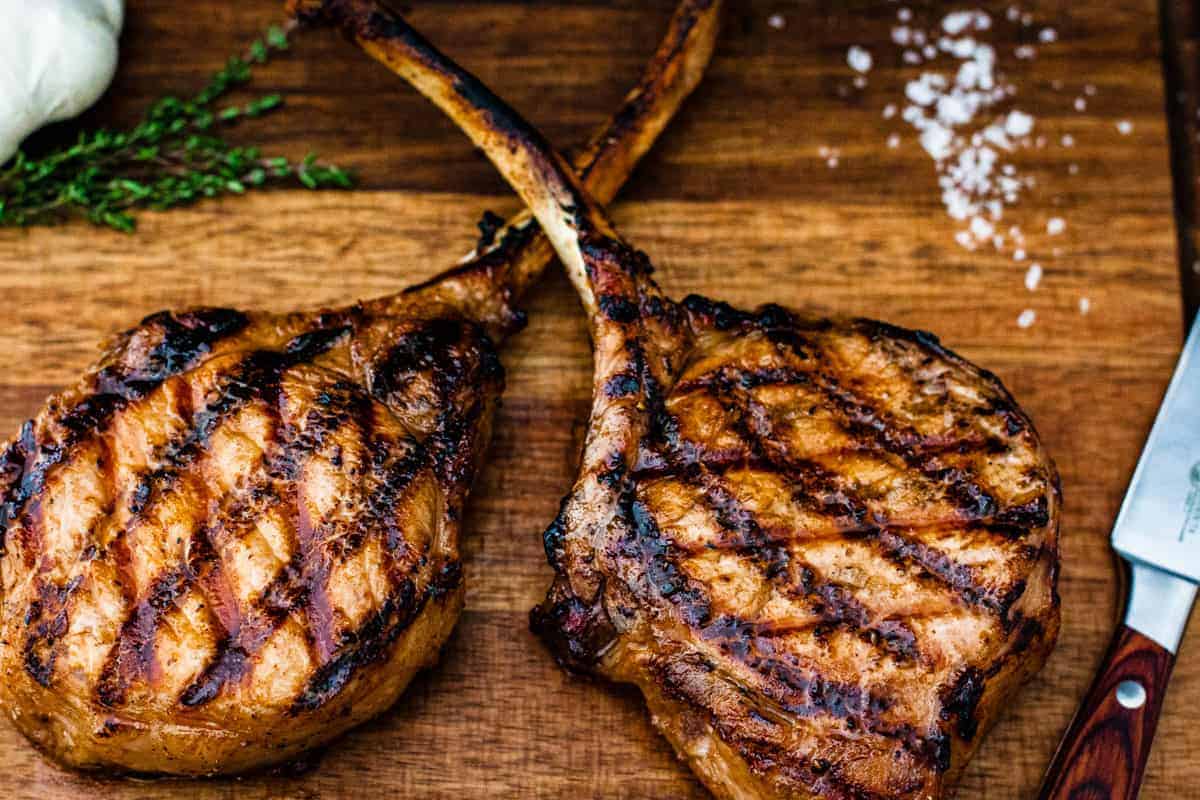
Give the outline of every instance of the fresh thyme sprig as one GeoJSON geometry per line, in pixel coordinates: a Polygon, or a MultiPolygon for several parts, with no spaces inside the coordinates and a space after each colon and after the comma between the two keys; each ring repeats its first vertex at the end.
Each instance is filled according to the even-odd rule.
{"type": "Polygon", "coordinates": [[[271,112],[284,102],[280,94],[267,94],[242,105],[216,106],[219,99],[251,79],[254,66],[265,64],[273,54],[288,49],[288,32],[273,26],[242,55],[232,57],[197,95],[188,100],[167,96],[154,103],[140,123],[126,131],[103,129],[81,133],[74,144],[36,159],[18,151],[7,167],[0,167],[0,225],[19,226],[54,224],[76,216],[128,233],[135,229],[135,210],[165,209],[216,196],[241,193],[268,184],[296,184],[312,189],[352,186],[352,175],[335,166],[319,163],[312,154],[296,164],[283,157],[263,157],[258,148],[234,146],[219,135],[223,127],[271,112]]]}

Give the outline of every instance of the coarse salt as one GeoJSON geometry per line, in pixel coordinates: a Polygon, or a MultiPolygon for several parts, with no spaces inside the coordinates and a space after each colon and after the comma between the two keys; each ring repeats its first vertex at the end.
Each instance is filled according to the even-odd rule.
{"type": "Polygon", "coordinates": [[[870,71],[873,65],[873,58],[870,52],[861,46],[854,45],[849,48],[847,52],[847,62],[850,67],[857,72],[861,73],[865,73],[870,71]]]}
{"type": "Polygon", "coordinates": [[[786,20],[782,14],[775,13],[769,16],[767,20],[767,23],[769,27],[775,30],[783,30],[786,26],[786,20]]]}
{"type": "Polygon", "coordinates": [[[1080,313],[1084,315],[1089,313],[1091,306],[1091,300],[1087,297],[1081,297],[1078,304],[1080,313]]]}
{"type": "Polygon", "coordinates": [[[1117,122],[1116,126],[1118,131],[1121,135],[1129,135],[1133,129],[1133,124],[1128,120],[1123,119],[1117,122]]]}
{"type": "Polygon", "coordinates": [[[1046,228],[1048,235],[1059,235],[1065,230],[1066,226],[1065,220],[1059,217],[1055,217],[1048,220],[1046,228]]]}
{"type": "Polygon", "coordinates": [[[1033,292],[1038,286],[1043,275],[1043,269],[1039,263],[1033,263],[1027,270],[1024,281],[1026,289],[1033,292]]]}
{"type": "Polygon", "coordinates": [[[1031,327],[1036,320],[1036,314],[1034,310],[1030,309],[1024,309],[1017,318],[1017,326],[1023,329],[1031,327]]]}
{"type": "Polygon", "coordinates": [[[1005,120],[1005,131],[1008,135],[1016,137],[1024,136],[1029,134],[1033,127],[1034,121],[1031,116],[1020,111],[1014,110],[1009,113],[1005,120]]]}

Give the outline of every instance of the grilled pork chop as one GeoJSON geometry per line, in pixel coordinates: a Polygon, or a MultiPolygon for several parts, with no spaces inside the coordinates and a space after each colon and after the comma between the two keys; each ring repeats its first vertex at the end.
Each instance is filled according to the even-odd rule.
{"type": "MultiPolygon", "coordinates": [[[[117,338],[76,387],[55,396],[0,454],[0,531],[3,535],[0,697],[18,729],[67,766],[172,774],[232,773],[294,757],[391,706],[418,669],[432,664],[464,604],[458,542],[464,503],[486,442],[504,377],[495,344],[521,325],[513,303],[552,258],[552,250],[525,213],[461,266],[407,292],[347,308],[281,315],[216,308],[154,314],[117,338]]],[[[706,3],[684,0],[644,80],[576,162],[590,187],[610,198],[699,79],[713,48],[716,14],[706,3]]]]}
{"type": "Polygon", "coordinates": [[[302,2],[305,16],[336,20],[365,51],[401,74],[449,114],[491,158],[536,214],[559,252],[590,316],[595,356],[594,399],[579,477],[543,539],[556,580],[531,620],[563,665],[641,687],[657,725],[705,784],[720,798],[943,799],[1016,688],[1040,667],[1056,639],[1059,493],[1056,472],[1029,420],[994,376],[947,350],[932,335],[863,319],[826,319],[772,305],[748,312],[697,295],[673,302],[652,281],[650,261],[619,238],[599,206],[544,140],[500,100],[392,15],[369,0],[302,2]]]}

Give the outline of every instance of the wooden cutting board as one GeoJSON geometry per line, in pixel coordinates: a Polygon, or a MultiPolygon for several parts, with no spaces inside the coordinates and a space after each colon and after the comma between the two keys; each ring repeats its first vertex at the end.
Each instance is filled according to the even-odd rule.
{"type": "MultiPolygon", "coordinates": [[[[999,374],[1034,418],[1061,470],[1064,493],[1063,631],[1057,651],[987,740],[962,782],[961,798],[1029,797],[1107,641],[1119,588],[1106,536],[1179,348],[1181,331],[1156,5],[1152,0],[1037,3],[1030,29],[1004,19],[1007,3],[990,4],[997,25],[987,35],[1045,142],[1014,157],[1038,183],[1008,214],[1029,233],[1029,249],[1046,273],[1035,293],[1023,288],[1026,263],[988,248],[972,253],[961,248],[939,198],[933,166],[904,123],[881,114],[916,74],[889,39],[899,5],[891,2],[734,2],[710,76],[628,187],[613,214],[630,239],[652,254],[669,293],[705,292],[748,307],[766,301],[876,317],[937,332],[948,345],[999,374]],[[845,55],[852,44],[869,46],[876,60],[866,88],[855,88],[845,55]],[[1012,56],[1047,24],[1059,33],[1032,61],[1012,56]],[[1051,216],[1067,220],[1066,232],[1052,239],[1042,232],[1051,216]],[[1027,307],[1038,315],[1031,328],[1015,324],[1027,307]]],[[[291,107],[236,134],[293,157],[314,149],[360,172],[361,188],[347,193],[274,192],[145,217],[134,237],[74,225],[26,232],[0,231],[0,429],[8,436],[51,390],[73,381],[105,336],[158,309],[208,303],[283,310],[375,296],[429,276],[469,249],[482,210],[512,211],[517,204],[486,162],[425,101],[328,32],[308,35],[258,83],[287,93],[291,107]]],[[[469,589],[465,614],[437,669],[418,679],[396,709],[331,746],[308,771],[210,782],[120,782],[67,775],[40,758],[8,725],[0,725],[0,797],[139,797],[704,797],[703,791],[652,728],[636,695],[565,676],[527,630],[527,615],[550,580],[539,540],[573,474],[588,401],[590,360],[583,318],[567,281],[555,271],[529,297],[530,325],[504,353],[510,381],[489,461],[470,504],[465,553],[469,589]]],[[[438,2],[413,3],[415,24],[510,100],[562,147],[579,143],[633,83],[669,16],[672,2],[438,2]]],[[[133,0],[117,85],[88,121],[127,122],[161,93],[193,91],[230,54],[280,15],[277,0],[133,0]]],[[[1195,798],[1200,777],[1200,640],[1184,643],[1142,797],[1195,798]]],[[[935,3],[911,3],[915,25],[941,18],[935,3]]]]}

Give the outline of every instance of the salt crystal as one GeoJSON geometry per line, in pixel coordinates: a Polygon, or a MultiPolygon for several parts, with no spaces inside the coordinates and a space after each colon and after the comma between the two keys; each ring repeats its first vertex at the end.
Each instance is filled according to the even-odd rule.
{"type": "Polygon", "coordinates": [[[947,14],[942,21],[942,28],[948,33],[952,35],[956,35],[964,30],[972,24],[974,15],[972,11],[960,11],[947,14]]]}
{"type": "Polygon", "coordinates": [[[904,63],[912,65],[921,63],[922,59],[921,54],[913,50],[906,50],[902,56],[904,63]]]}
{"type": "Polygon", "coordinates": [[[1058,40],[1058,35],[1056,29],[1049,27],[1042,29],[1039,33],[1039,41],[1043,43],[1052,43],[1058,40]]]}
{"type": "Polygon", "coordinates": [[[1034,310],[1030,309],[1024,309],[1017,318],[1017,326],[1023,329],[1028,328],[1034,324],[1036,317],[1034,310]]]}
{"type": "Polygon", "coordinates": [[[924,30],[916,29],[912,33],[912,41],[914,45],[921,46],[927,43],[927,35],[924,30]]]}
{"type": "Polygon", "coordinates": [[[1085,315],[1089,313],[1091,305],[1091,300],[1087,297],[1080,297],[1078,305],[1080,314],[1085,315]]]}
{"type": "Polygon", "coordinates": [[[975,243],[969,232],[965,231],[958,231],[955,235],[956,242],[965,249],[970,250],[975,250],[975,243]]]}
{"type": "Polygon", "coordinates": [[[1013,51],[1016,58],[1024,60],[1030,60],[1036,57],[1036,49],[1031,45],[1019,45],[1013,51]]]}
{"type": "Polygon", "coordinates": [[[1084,87],[1084,93],[1089,96],[1094,96],[1097,92],[1097,87],[1092,84],[1086,84],[1084,87]]]}
{"type": "Polygon", "coordinates": [[[937,102],[937,114],[940,121],[951,126],[963,124],[971,120],[974,115],[961,97],[953,95],[943,95],[937,102]]]}
{"type": "Polygon", "coordinates": [[[897,111],[896,105],[892,103],[888,103],[884,108],[882,112],[883,119],[890,119],[894,117],[897,111]]]}
{"type": "Polygon", "coordinates": [[[1033,263],[1029,267],[1025,276],[1024,283],[1027,290],[1032,291],[1036,290],[1043,275],[1043,269],[1039,263],[1033,263]]]}
{"type": "Polygon", "coordinates": [[[1063,81],[1057,79],[1051,80],[1051,88],[1055,91],[1060,91],[1064,86],[1063,81]]]}
{"type": "Polygon", "coordinates": [[[922,55],[928,60],[934,59],[937,55],[937,49],[932,45],[925,45],[922,50],[922,55]]]}
{"type": "Polygon", "coordinates": [[[1087,109],[1087,101],[1082,97],[1076,97],[1073,105],[1075,110],[1081,112],[1087,109]]]}
{"type": "Polygon", "coordinates": [[[868,81],[866,77],[862,75],[856,75],[853,81],[853,85],[858,89],[861,90],[866,88],[868,84],[868,81]]]}
{"type": "Polygon", "coordinates": [[[934,160],[941,161],[950,155],[951,151],[950,146],[953,140],[953,133],[948,129],[935,123],[922,132],[920,139],[921,145],[934,160]]]}
{"type": "Polygon", "coordinates": [[[911,29],[907,26],[894,26],[891,30],[891,37],[894,44],[901,46],[907,46],[911,41],[911,29]]]}
{"type": "Polygon", "coordinates": [[[1011,22],[1015,22],[1020,18],[1021,12],[1017,6],[1009,6],[1006,11],[1006,19],[1011,22]]]}
{"type": "Polygon", "coordinates": [[[906,7],[903,7],[898,10],[897,15],[898,19],[903,22],[909,22],[912,18],[912,13],[910,9],[906,7]]]}
{"type": "Polygon", "coordinates": [[[1027,12],[1021,15],[1021,23],[1024,27],[1028,27],[1032,25],[1034,20],[1033,15],[1027,12]]]}
{"type": "Polygon", "coordinates": [[[1133,124],[1128,120],[1120,120],[1116,125],[1118,132],[1122,135],[1129,135],[1133,129],[1133,124]]]}
{"type": "Polygon", "coordinates": [[[1015,110],[1010,112],[1005,120],[1005,132],[1011,136],[1018,137],[1027,135],[1033,129],[1033,118],[1029,115],[1019,111],[1015,110]]]}
{"type": "Polygon", "coordinates": [[[994,226],[984,218],[980,217],[974,217],[971,221],[969,228],[971,233],[976,239],[983,240],[989,239],[994,233],[994,226]]]}
{"type": "Polygon", "coordinates": [[[1074,146],[1075,142],[1074,137],[1069,134],[1064,134],[1061,139],[1061,143],[1063,147],[1069,148],[1074,146]]]}
{"type": "Polygon", "coordinates": [[[832,156],[827,159],[827,166],[831,169],[836,168],[839,163],[839,158],[836,156],[832,156]]]}
{"type": "Polygon", "coordinates": [[[898,148],[901,143],[901,137],[897,134],[893,133],[888,136],[886,143],[889,148],[894,149],[898,148]]]}
{"type": "Polygon", "coordinates": [[[1055,217],[1048,220],[1047,225],[1047,233],[1050,235],[1059,235],[1065,230],[1066,226],[1065,220],[1059,217],[1055,217]]]}
{"type": "Polygon", "coordinates": [[[965,37],[953,41],[949,52],[958,58],[963,59],[969,58],[976,52],[977,46],[976,40],[972,37],[965,37]]]}
{"type": "Polygon", "coordinates": [[[1013,259],[1016,261],[1024,261],[1026,257],[1026,250],[1018,248],[1013,253],[1013,259]]]}
{"type": "Polygon", "coordinates": [[[769,27],[775,30],[783,30],[786,26],[786,21],[783,15],[777,13],[769,16],[767,20],[767,23],[769,27]]]}
{"type": "Polygon", "coordinates": [[[873,64],[873,59],[870,52],[860,46],[854,45],[849,48],[847,52],[847,62],[850,67],[857,72],[862,73],[869,72],[873,64]]]}
{"type": "Polygon", "coordinates": [[[906,84],[905,93],[909,100],[920,106],[927,106],[934,102],[937,97],[936,93],[923,75],[921,79],[910,81],[906,84]]]}
{"type": "Polygon", "coordinates": [[[1078,174],[1079,168],[1078,164],[1072,163],[1068,165],[1068,173],[1072,175],[1078,174]]]}

